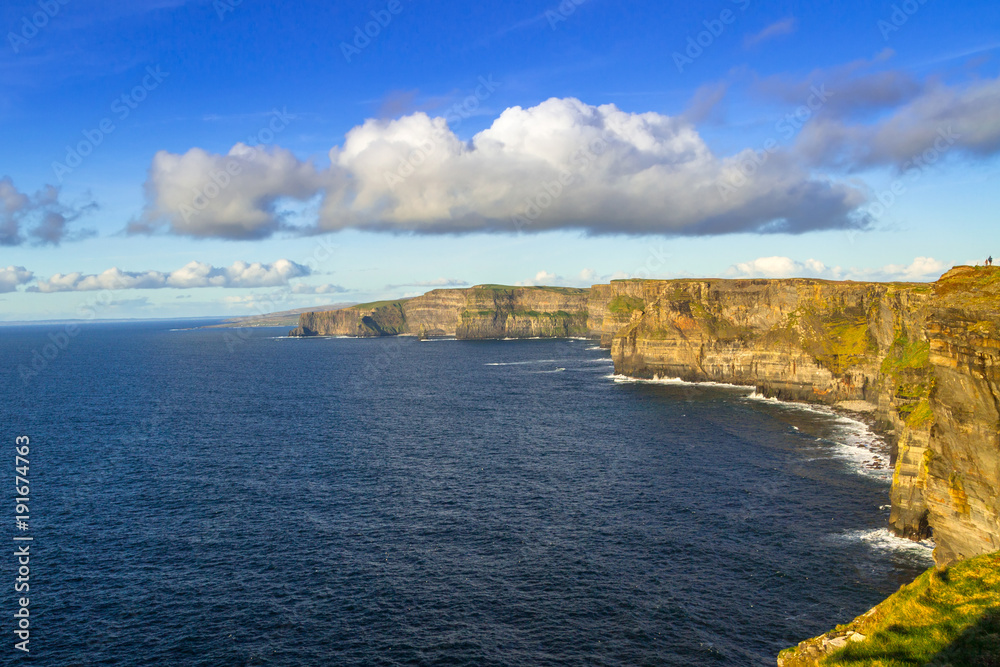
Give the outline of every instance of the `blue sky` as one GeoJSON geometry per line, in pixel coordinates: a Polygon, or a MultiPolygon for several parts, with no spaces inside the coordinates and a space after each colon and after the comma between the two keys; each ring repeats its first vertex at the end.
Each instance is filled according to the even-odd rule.
{"type": "Polygon", "coordinates": [[[55,319],[94,313],[100,318],[243,314],[422,293],[436,286],[494,283],[585,285],[625,276],[812,276],[842,279],[933,279],[949,266],[995,255],[1000,105],[1000,7],[991,2],[764,3],[746,0],[699,3],[584,0],[483,3],[408,0],[338,3],[155,0],[141,3],[44,0],[4,3],[0,16],[0,320],[55,319]]]}

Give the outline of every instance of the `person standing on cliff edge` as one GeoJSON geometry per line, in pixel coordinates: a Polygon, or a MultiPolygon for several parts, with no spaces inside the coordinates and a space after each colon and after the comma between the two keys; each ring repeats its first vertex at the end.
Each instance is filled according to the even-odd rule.
{"type": "Polygon", "coordinates": [[[986,261],[986,266],[992,266],[993,262],[993,258],[990,255],[986,261]]]}

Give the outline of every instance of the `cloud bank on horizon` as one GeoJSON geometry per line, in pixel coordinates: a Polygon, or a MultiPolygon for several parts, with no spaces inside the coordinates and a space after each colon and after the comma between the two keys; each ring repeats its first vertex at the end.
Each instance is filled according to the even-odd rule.
{"type": "MultiPolygon", "coordinates": [[[[282,259],[270,264],[239,261],[228,267],[215,267],[207,263],[194,261],[177,270],[169,272],[150,271],[130,272],[112,268],[98,274],[84,274],[80,272],[58,274],[29,287],[26,291],[47,293],[62,292],[137,289],[161,289],[165,288],[190,289],[210,287],[231,288],[255,288],[285,286],[293,279],[307,276],[312,273],[310,268],[286,259],[282,259]]],[[[30,282],[34,276],[29,272],[24,272],[23,267],[9,267],[6,272],[21,270],[21,285],[30,282]]],[[[340,291],[329,285],[318,288],[309,288],[309,293],[319,294],[340,291]]],[[[0,271],[0,292],[5,282],[5,271],[0,271]]]]}
{"type": "Polygon", "coordinates": [[[944,262],[928,257],[918,257],[908,265],[891,264],[876,268],[844,268],[839,266],[829,267],[816,259],[809,259],[804,262],[781,256],[759,258],[731,266],[725,273],[725,277],[734,278],[815,278],[832,280],[881,281],[924,282],[937,280],[943,273],[952,267],[952,263],[944,262]]]}

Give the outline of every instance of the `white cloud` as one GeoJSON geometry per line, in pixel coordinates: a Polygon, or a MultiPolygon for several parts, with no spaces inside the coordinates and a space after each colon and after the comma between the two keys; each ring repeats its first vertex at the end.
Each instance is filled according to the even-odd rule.
{"type": "Polygon", "coordinates": [[[941,275],[952,267],[952,262],[944,262],[928,257],[917,257],[908,265],[889,264],[868,274],[862,272],[858,275],[876,276],[870,279],[908,281],[919,282],[937,280],[941,275]]]}
{"type": "Polygon", "coordinates": [[[792,17],[783,19],[769,25],[759,32],[752,35],[747,36],[744,41],[745,46],[750,48],[777,37],[788,35],[796,32],[798,26],[797,19],[792,17]]]}
{"type": "Polygon", "coordinates": [[[759,258],[732,266],[726,271],[727,276],[744,278],[777,278],[808,277],[837,279],[843,273],[839,267],[833,269],[826,267],[823,263],[813,259],[809,259],[803,262],[796,261],[787,257],[774,256],[759,258]]]}
{"type": "Polygon", "coordinates": [[[255,148],[239,143],[225,155],[212,154],[196,147],[181,155],[160,151],[154,157],[146,184],[147,205],[141,217],[128,226],[131,233],[147,233],[164,224],[175,235],[236,239],[257,239],[269,236],[286,225],[277,203],[284,199],[307,201],[321,189],[321,175],[310,162],[299,161],[291,152],[280,148],[255,148]]]}
{"type": "Polygon", "coordinates": [[[442,278],[426,281],[418,281],[410,283],[397,284],[393,285],[387,285],[385,289],[394,289],[402,287],[421,287],[444,288],[462,287],[470,284],[467,281],[458,279],[442,278]]]}
{"type": "Polygon", "coordinates": [[[802,277],[834,280],[923,282],[937,280],[952,264],[927,257],[917,257],[909,265],[891,264],[876,268],[856,268],[844,269],[838,266],[830,267],[815,259],[796,261],[786,256],[764,257],[734,265],[726,271],[725,276],[732,278],[781,278],[802,277]]]}
{"type": "Polygon", "coordinates": [[[1000,78],[976,81],[965,86],[949,86],[936,81],[925,85],[916,96],[894,109],[891,115],[872,125],[853,123],[837,117],[819,117],[804,127],[798,138],[795,151],[814,163],[857,169],[879,165],[891,165],[907,170],[933,164],[950,151],[988,157],[1000,152],[1000,78]]]}
{"type": "Polygon", "coordinates": [[[52,292],[136,289],[155,289],[168,288],[187,289],[209,287],[236,288],[255,288],[287,285],[291,279],[309,275],[311,269],[286,259],[281,259],[271,264],[253,263],[238,261],[229,267],[218,268],[202,262],[192,262],[177,270],[166,273],[155,271],[127,272],[114,267],[100,274],[85,275],[79,272],[67,274],[57,274],[46,280],[40,280],[36,286],[30,287],[29,291],[52,292]]]}
{"type": "MultiPolygon", "coordinates": [[[[33,280],[34,276],[33,272],[27,270],[22,266],[9,266],[6,268],[0,268],[0,293],[5,293],[14,292],[18,286],[26,284],[33,280]]],[[[1,197],[3,192],[0,192],[1,197]]]]}
{"type": "Polygon", "coordinates": [[[280,148],[245,159],[246,147],[238,145],[225,157],[195,148],[180,156],[161,151],[154,160],[146,186],[148,205],[142,219],[131,226],[131,231],[148,231],[164,223],[172,233],[196,237],[265,238],[286,226],[275,204],[282,198],[305,200],[324,194],[315,231],[335,231],[347,228],[425,233],[508,232],[572,228],[598,234],[717,234],[741,231],[793,232],[858,226],[852,214],[867,198],[856,186],[813,177],[787,153],[775,153],[738,188],[723,197],[717,184],[733,179],[752,151],[728,157],[715,156],[688,119],[652,113],[628,113],[612,105],[592,106],[575,99],[553,99],[530,108],[511,107],[467,143],[458,138],[443,119],[417,113],[392,121],[370,120],[348,132],[343,145],[330,150],[331,167],[323,173],[280,148]],[[198,200],[203,210],[193,210],[194,196],[234,161],[243,170],[212,199],[198,200]]]}
{"type": "Polygon", "coordinates": [[[317,286],[298,284],[291,287],[291,293],[297,295],[314,295],[335,294],[346,293],[350,291],[342,286],[331,284],[326,284],[317,286]]]}
{"type": "Polygon", "coordinates": [[[30,240],[34,245],[58,245],[64,240],[88,237],[93,232],[81,231],[71,234],[68,225],[96,207],[92,202],[72,205],[61,202],[59,189],[51,185],[47,185],[30,197],[18,190],[9,176],[0,178],[0,246],[18,246],[30,240]]]}
{"type": "Polygon", "coordinates": [[[533,279],[526,280],[515,283],[516,286],[555,286],[578,287],[588,287],[601,282],[607,282],[615,278],[612,276],[599,276],[595,270],[591,269],[583,269],[577,276],[567,277],[561,276],[544,270],[537,273],[533,279]]]}

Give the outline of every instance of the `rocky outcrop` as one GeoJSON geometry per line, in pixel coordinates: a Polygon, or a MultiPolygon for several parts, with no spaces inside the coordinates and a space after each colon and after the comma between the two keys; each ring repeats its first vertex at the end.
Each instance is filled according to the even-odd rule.
{"type": "Polygon", "coordinates": [[[300,318],[299,327],[291,332],[290,336],[385,336],[405,334],[428,337],[453,336],[464,339],[584,337],[588,335],[588,290],[583,289],[548,287],[512,287],[484,285],[462,290],[436,290],[412,299],[360,305],[328,313],[305,313],[300,318]]]}

